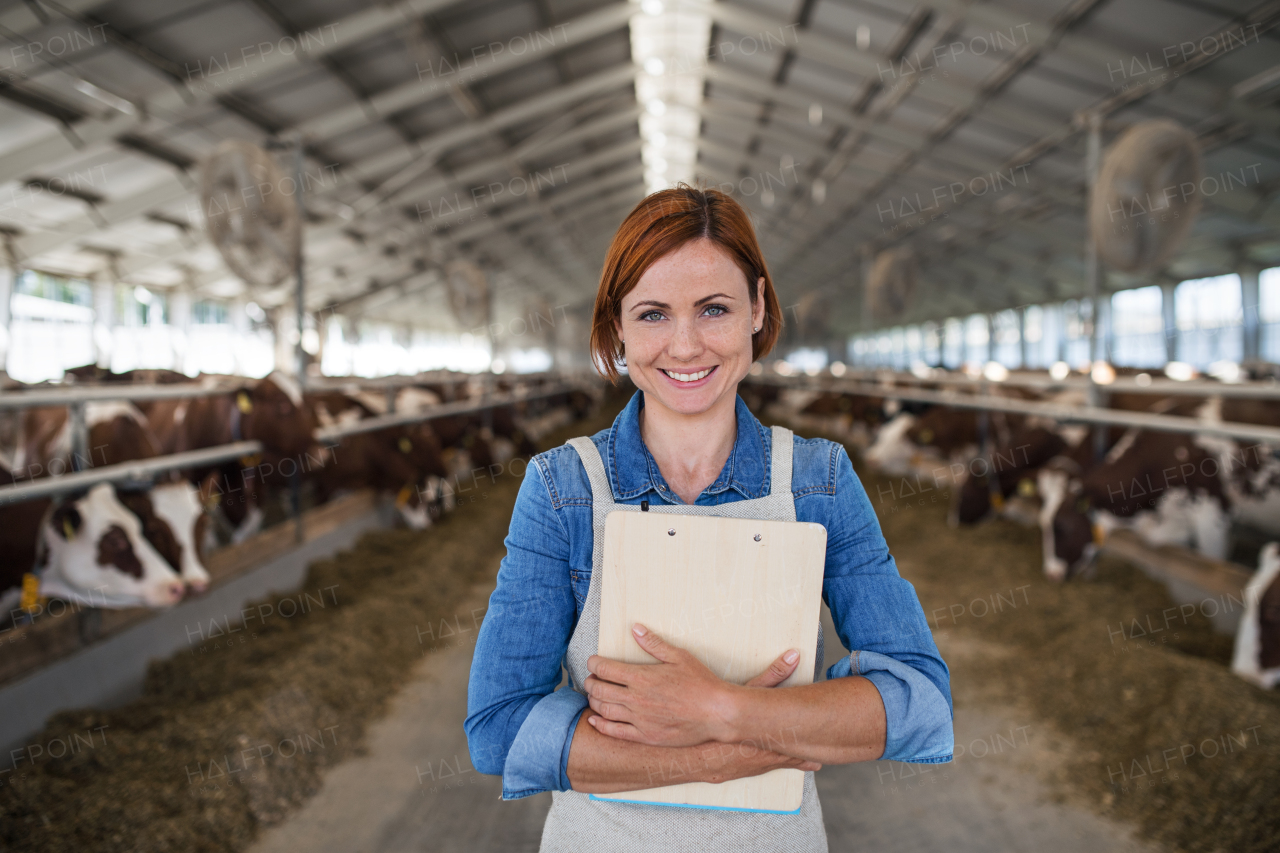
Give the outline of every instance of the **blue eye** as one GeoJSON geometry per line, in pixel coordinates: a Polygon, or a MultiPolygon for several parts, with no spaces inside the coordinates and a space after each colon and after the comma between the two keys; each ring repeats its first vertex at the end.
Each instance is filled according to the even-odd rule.
{"type": "Polygon", "coordinates": [[[662,314],[657,310],[646,312],[638,317],[642,321],[653,321],[658,319],[662,319],[662,314]]]}
{"type": "Polygon", "coordinates": [[[721,316],[729,312],[724,306],[716,305],[707,306],[706,313],[710,316],[721,316]]]}

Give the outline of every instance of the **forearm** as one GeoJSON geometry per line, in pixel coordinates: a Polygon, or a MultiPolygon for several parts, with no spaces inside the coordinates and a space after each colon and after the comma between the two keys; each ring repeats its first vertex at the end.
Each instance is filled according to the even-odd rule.
{"type": "Polygon", "coordinates": [[[584,793],[607,794],[693,782],[717,783],[787,767],[804,770],[817,770],[819,765],[750,744],[709,742],[695,746],[679,747],[653,746],[606,736],[587,723],[589,709],[578,720],[570,750],[567,772],[572,789],[584,793]]]}
{"type": "Polygon", "coordinates": [[[731,686],[729,706],[732,710],[723,740],[735,742],[753,742],[778,753],[823,764],[843,764],[879,759],[885,751],[887,724],[884,706],[876,686],[865,677],[851,676],[788,688],[731,686]]]}
{"type": "Polygon", "coordinates": [[[652,746],[611,738],[600,733],[587,723],[589,709],[579,717],[570,751],[567,773],[573,790],[585,793],[616,793],[692,781],[704,781],[693,774],[699,767],[696,751],[701,747],[668,747],[652,746]]]}

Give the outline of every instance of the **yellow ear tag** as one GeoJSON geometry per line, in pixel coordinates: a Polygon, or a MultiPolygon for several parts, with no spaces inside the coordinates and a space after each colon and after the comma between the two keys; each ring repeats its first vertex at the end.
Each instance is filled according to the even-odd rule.
{"type": "Polygon", "coordinates": [[[398,444],[399,449],[403,453],[409,453],[412,449],[412,442],[406,437],[400,437],[398,444]]]}
{"type": "Polygon", "coordinates": [[[1099,546],[1104,545],[1106,534],[1102,526],[1098,524],[1094,524],[1092,527],[1093,542],[1099,546]]]}
{"type": "Polygon", "coordinates": [[[236,404],[239,410],[243,414],[248,414],[253,410],[253,405],[249,396],[246,392],[242,391],[236,395],[236,404]]]}
{"type": "Polygon", "coordinates": [[[1036,482],[1028,478],[1024,478],[1019,482],[1018,493],[1024,497],[1031,497],[1037,494],[1038,489],[1036,482]]]}
{"type": "Polygon", "coordinates": [[[395,504],[396,508],[399,509],[407,505],[412,495],[412,491],[410,485],[405,485],[398,493],[396,497],[395,504]]]}
{"type": "Polygon", "coordinates": [[[33,612],[37,607],[39,596],[39,592],[40,582],[37,576],[28,572],[23,575],[22,582],[22,593],[20,605],[21,609],[27,612],[33,612]]]}
{"type": "Polygon", "coordinates": [[[997,512],[1002,510],[1005,504],[1004,496],[998,492],[996,492],[991,494],[991,504],[997,512]]]}
{"type": "Polygon", "coordinates": [[[68,542],[75,538],[77,531],[75,527],[72,524],[69,518],[63,517],[63,531],[64,537],[68,542]]]}

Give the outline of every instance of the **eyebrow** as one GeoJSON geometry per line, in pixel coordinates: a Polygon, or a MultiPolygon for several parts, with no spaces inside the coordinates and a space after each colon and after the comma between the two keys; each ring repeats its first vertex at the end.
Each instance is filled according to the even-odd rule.
{"type": "MultiPolygon", "coordinates": [[[[632,310],[647,306],[670,310],[670,304],[655,300],[646,300],[633,305],[632,310]]],[[[695,302],[694,307],[700,306],[717,298],[731,300],[735,298],[725,293],[717,293],[705,297],[695,302]]]]}

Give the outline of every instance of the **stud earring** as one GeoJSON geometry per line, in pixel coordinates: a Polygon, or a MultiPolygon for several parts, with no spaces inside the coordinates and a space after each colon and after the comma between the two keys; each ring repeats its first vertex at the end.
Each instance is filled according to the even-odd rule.
{"type": "Polygon", "coordinates": [[[753,333],[757,333],[760,331],[760,327],[758,326],[753,328],[753,333]]]}

